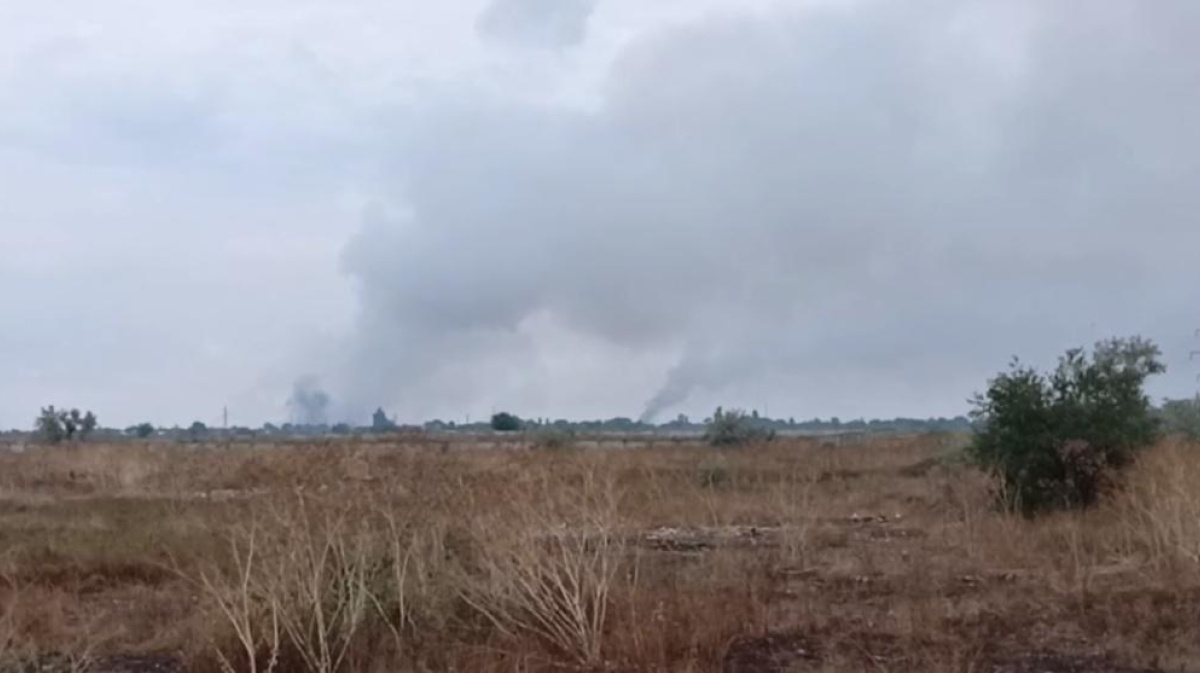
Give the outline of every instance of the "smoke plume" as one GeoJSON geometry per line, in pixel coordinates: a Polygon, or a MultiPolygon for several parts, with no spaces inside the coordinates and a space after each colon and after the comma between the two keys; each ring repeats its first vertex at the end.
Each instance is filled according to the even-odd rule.
{"type": "Polygon", "coordinates": [[[332,397],[321,388],[319,380],[314,377],[303,377],[294,384],[292,393],[287,403],[291,422],[300,425],[320,425],[325,424],[329,421],[328,414],[332,397]]]}
{"type": "Polygon", "coordinates": [[[350,405],[394,404],[403,416],[422,417],[520,400],[533,407],[555,390],[577,408],[640,396],[647,420],[689,404],[769,398],[797,410],[852,409],[887,400],[891,413],[957,413],[970,392],[1015,352],[1040,357],[1109,333],[1190,334],[1180,316],[1194,310],[1194,251],[1200,248],[1195,182],[1200,164],[1200,43],[1187,36],[1200,26],[1200,5],[1191,1],[1067,3],[923,0],[909,3],[861,2],[802,12],[774,10],[742,18],[723,16],[657,33],[632,43],[612,65],[601,103],[591,108],[526,102],[472,89],[431,94],[410,106],[396,146],[397,209],[378,211],[346,250],[345,267],[358,289],[362,311],[345,378],[350,405]],[[605,389],[573,383],[585,374],[606,382],[605,389]]]}

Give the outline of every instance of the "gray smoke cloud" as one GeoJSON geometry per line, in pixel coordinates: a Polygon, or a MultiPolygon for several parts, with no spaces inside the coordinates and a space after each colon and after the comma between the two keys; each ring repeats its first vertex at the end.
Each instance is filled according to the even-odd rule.
{"type": "Polygon", "coordinates": [[[664,31],[629,45],[612,68],[601,104],[589,110],[510,101],[474,90],[444,92],[414,103],[395,150],[394,178],[404,210],[375,212],[346,250],[344,264],[360,295],[360,319],[343,378],[351,408],[387,403],[417,417],[514,397],[549,381],[545,352],[581,353],[575,343],[662,363],[662,380],[640,412],[647,420],[706,396],[768,396],[796,405],[840,405],[864,398],[900,400],[891,409],[951,412],[1014,352],[1041,358],[1092,338],[1140,331],[1174,349],[1197,320],[1195,282],[1200,161],[1200,43],[1188,37],[1200,28],[1200,5],[1190,0],[1071,2],[924,0],[904,3],[864,2],[800,13],[777,11],[741,18],[727,16],[664,31]]]}
{"type": "Polygon", "coordinates": [[[320,382],[316,377],[308,376],[300,378],[294,385],[292,393],[287,403],[291,422],[302,425],[320,425],[329,422],[329,412],[332,399],[330,395],[322,389],[320,382]]]}
{"type": "Polygon", "coordinates": [[[478,32],[484,37],[510,44],[539,48],[560,49],[579,45],[586,38],[588,22],[596,6],[596,0],[493,0],[479,17],[476,26],[478,32]]]}

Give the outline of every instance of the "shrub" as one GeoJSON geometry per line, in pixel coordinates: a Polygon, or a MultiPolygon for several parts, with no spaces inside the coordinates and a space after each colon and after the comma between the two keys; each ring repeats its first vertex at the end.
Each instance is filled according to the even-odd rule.
{"type": "Polygon", "coordinates": [[[748,444],[771,441],[775,436],[774,432],[761,427],[758,423],[744,412],[736,409],[726,411],[718,407],[708,426],[705,437],[711,445],[721,447],[743,446],[748,444]]]}
{"type": "Polygon", "coordinates": [[[1115,471],[1127,465],[1136,450],[1149,444],[1157,437],[1158,424],[1142,385],[1149,376],[1165,371],[1158,348],[1145,339],[1112,339],[1097,344],[1091,357],[1082,349],[1072,349],[1060,358],[1057,368],[1046,376],[1014,360],[1009,370],[991,381],[986,394],[975,397],[972,416],[976,423],[976,435],[970,452],[977,463],[1001,477],[1005,505],[1030,513],[1055,507],[1084,507],[1094,503],[1115,471]]]}

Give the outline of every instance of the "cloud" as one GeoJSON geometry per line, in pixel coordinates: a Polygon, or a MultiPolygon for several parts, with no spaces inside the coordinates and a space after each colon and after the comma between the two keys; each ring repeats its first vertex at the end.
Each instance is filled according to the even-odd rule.
{"type": "Polygon", "coordinates": [[[1163,343],[1171,369],[1153,394],[1194,393],[1195,265],[1198,161],[1199,7],[1188,0],[1079,2],[918,0],[901,6],[880,0],[606,0],[602,3],[267,1],[249,10],[229,0],[202,3],[68,0],[15,7],[0,31],[0,125],[0,280],[0,299],[13,317],[0,335],[0,424],[26,426],[38,403],[88,407],[113,424],[215,422],[227,403],[237,425],[280,419],[297,373],[318,374],[332,396],[328,420],[363,422],[378,404],[409,422],[437,415],[480,418],[497,406],[528,416],[609,416],[755,406],[794,416],[951,414],[1015,353],[1046,365],[1064,348],[1115,334],[1142,333],[1163,343]]]}
{"type": "Polygon", "coordinates": [[[1199,204],[1189,185],[1200,167],[1200,144],[1191,120],[1200,109],[1196,46],[1176,34],[1200,22],[1188,2],[1109,2],[1082,13],[1034,2],[996,3],[929,0],[900,6],[879,2],[697,22],[636,41],[613,66],[602,104],[593,112],[516,102],[470,91],[422,100],[399,144],[397,181],[407,213],[390,223],[373,222],[351,243],[344,265],[359,289],[361,320],[347,381],[352,396],[384,400],[416,413],[503,400],[503,394],[536,372],[538,326],[662,359],[663,388],[629,404],[628,414],[654,416],[683,404],[741,393],[799,406],[949,414],[1014,352],[1040,358],[1105,332],[1189,333],[1195,296],[1185,287],[1200,232],[1189,220],[1199,204]]]}
{"type": "Polygon", "coordinates": [[[580,45],[586,39],[588,22],[597,4],[597,0],[492,0],[477,20],[477,31],[486,38],[519,46],[547,49],[560,49],[580,45]]]}

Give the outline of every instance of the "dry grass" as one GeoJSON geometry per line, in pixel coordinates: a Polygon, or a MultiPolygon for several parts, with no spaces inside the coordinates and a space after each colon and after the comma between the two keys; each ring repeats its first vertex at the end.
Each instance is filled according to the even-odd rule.
{"type": "Polygon", "coordinates": [[[796,439],[733,452],[668,442],[583,450],[487,450],[438,442],[353,442],[267,447],[83,446],[0,456],[0,671],[34,659],[63,669],[128,670],[139,662],[190,670],[236,672],[623,670],[627,671],[1075,671],[1200,670],[1200,447],[1170,441],[1154,448],[1130,472],[1124,489],[1096,510],[1025,520],[993,509],[988,479],[952,460],[962,438],[893,436],[831,446],[796,439]]]}

